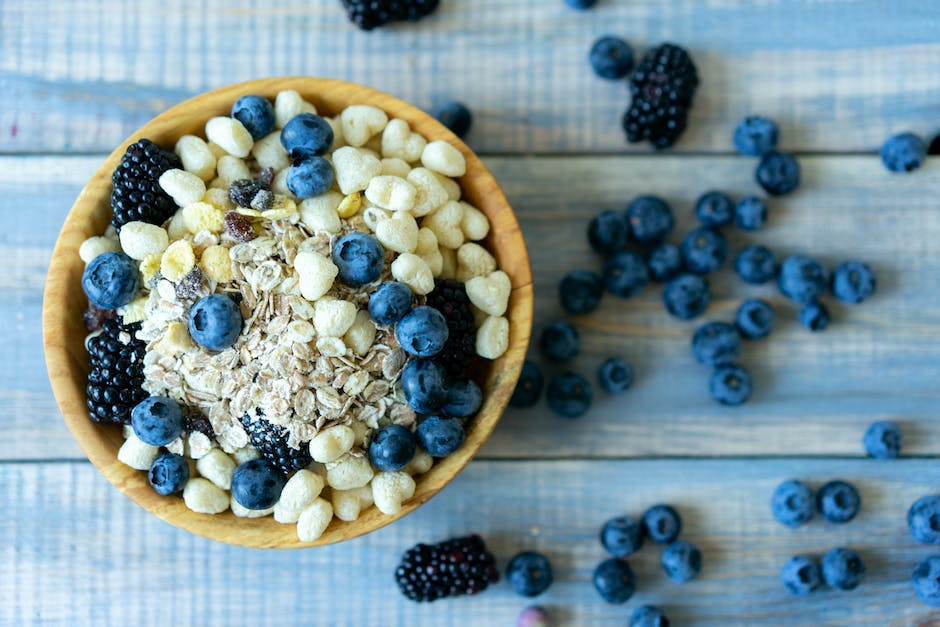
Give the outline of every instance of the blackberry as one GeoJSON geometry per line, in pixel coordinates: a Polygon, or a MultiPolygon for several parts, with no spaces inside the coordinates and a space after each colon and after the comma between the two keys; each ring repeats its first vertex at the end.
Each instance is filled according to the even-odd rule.
{"type": "Polygon", "coordinates": [[[350,21],[362,30],[368,31],[395,21],[417,21],[433,13],[438,8],[439,0],[341,0],[350,21]]]}
{"type": "Polygon", "coordinates": [[[286,474],[307,467],[312,461],[308,447],[302,446],[299,450],[288,445],[288,432],[287,428],[268,422],[260,409],[255,409],[256,416],[253,420],[248,412],[242,417],[241,421],[249,437],[251,444],[256,447],[263,458],[273,463],[286,474]]]}
{"type": "Polygon", "coordinates": [[[177,209],[175,202],[159,185],[158,180],[161,175],[168,170],[182,167],[179,157],[173,153],[164,150],[147,139],[142,139],[127,148],[119,166],[112,175],[113,190],[111,195],[112,223],[118,230],[125,224],[132,221],[141,221],[160,225],[172,216],[177,209]]]}
{"type": "Polygon", "coordinates": [[[673,44],[666,43],[646,53],[630,80],[632,102],[623,119],[623,126],[630,143],[648,140],[657,148],[667,148],[676,141],[685,129],[695,90],[699,82],[696,68],[687,50],[673,44]]]}
{"type": "Polygon", "coordinates": [[[464,595],[473,595],[483,591],[491,584],[498,581],[499,575],[493,555],[487,551],[484,541],[477,534],[465,537],[451,539],[434,545],[418,544],[406,551],[395,573],[395,579],[402,593],[410,600],[420,602],[430,602],[442,598],[464,595]]]}
{"type": "Polygon", "coordinates": [[[470,302],[463,284],[453,279],[435,280],[435,289],[428,294],[426,304],[441,312],[446,319],[449,333],[443,348],[436,357],[450,374],[456,376],[468,367],[475,353],[475,327],[470,302]]]}
{"type": "Polygon", "coordinates": [[[96,422],[130,424],[132,409],[149,395],[141,388],[144,380],[143,361],[145,353],[145,343],[134,336],[142,326],[138,323],[124,325],[117,317],[103,321],[101,333],[87,342],[90,359],[90,368],[86,390],[90,418],[96,422]]]}

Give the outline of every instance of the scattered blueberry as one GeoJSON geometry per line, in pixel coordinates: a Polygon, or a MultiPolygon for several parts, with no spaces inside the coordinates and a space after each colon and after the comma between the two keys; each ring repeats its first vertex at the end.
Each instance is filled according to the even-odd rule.
{"type": "Polygon", "coordinates": [[[422,357],[432,357],[441,351],[449,336],[447,321],[443,314],[435,308],[425,305],[421,305],[408,312],[398,323],[396,327],[396,337],[403,350],[411,355],[422,357]]]}
{"type": "Polygon", "coordinates": [[[721,267],[727,258],[728,250],[727,240],[719,231],[709,228],[698,228],[689,233],[682,241],[680,249],[686,270],[695,274],[703,275],[714,271],[721,267]]]}
{"type": "Polygon", "coordinates": [[[717,191],[709,191],[700,196],[697,201],[695,207],[695,214],[703,226],[710,227],[718,227],[730,224],[734,215],[734,205],[731,199],[724,193],[717,191]]]}
{"type": "Polygon", "coordinates": [[[473,380],[466,379],[452,382],[448,387],[447,394],[447,400],[441,411],[444,415],[461,418],[467,418],[477,413],[482,405],[483,395],[480,386],[473,380]]]}
{"type": "Polygon", "coordinates": [[[750,284],[761,284],[769,281],[776,277],[778,266],[775,255],[766,247],[759,245],[752,245],[741,250],[735,260],[735,271],[741,279],[750,284]]]}
{"type": "Polygon", "coordinates": [[[736,150],[744,156],[761,156],[775,149],[777,145],[779,135],[777,125],[770,119],[760,116],[748,116],[739,123],[734,132],[733,141],[736,150]]]}
{"type": "Polygon", "coordinates": [[[897,423],[890,421],[876,421],[867,428],[863,438],[863,444],[868,455],[876,459],[898,458],[900,454],[902,433],[897,423]]]}
{"type": "Polygon", "coordinates": [[[832,282],[832,291],[836,298],[847,304],[857,304],[862,302],[872,295],[876,288],[876,277],[868,265],[860,261],[851,260],[840,264],[833,273],[832,282]]]}
{"type": "Polygon", "coordinates": [[[522,366],[520,375],[513,393],[509,401],[509,405],[516,408],[526,408],[534,406],[540,397],[544,382],[541,370],[536,363],[529,360],[525,360],[522,366]]]}
{"type": "Polygon", "coordinates": [[[356,231],[343,236],[335,244],[332,254],[332,260],[339,270],[338,277],[344,283],[352,287],[358,287],[371,282],[378,278],[383,268],[385,261],[385,252],[380,242],[371,235],[356,231]]]}
{"type": "Polygon", "coordinates": [[[180,455],[167,452],[159,455],[150,466],[148,473],[149,483],[158,494],[165,496],[182,491],[190,475],[188,462],[180,455]]]}
{"type": "Polygon", "coordinates": [[[755,175],[758,184],[770,195],[777,196],[788,194],[798,187],[800,180],[800,169],[798,161],[792,154],[772,151],[764,154],[759,163],[755,175]]]}
{"type": "Polygon", "coordinates": [[[659,608],[654,606],[645,605],[637,608],[632,613],[630,618],[629,627],[670,627],[670,622],[663,611],[659,608]]]}
{"type": "Polygon", "coordinates": [[[231,116],[241,122],[255,140],[262,138],[273,130],[275,122],[274,108],[268,99],[255,95],[245,95],[236,100],[231,109],[231,116]]]}
{"type": "Polygon", "coordinates": [[[887,169],[894,172],[908,172],[918,169],[926,158],[927,154],[927,146],[923,139],[912,133],[903,133],[891,137],[883,144],[880,152],[881,160],[887,169]]]}
{"type": "Polygon", "coordinates": [[[633,572],[628,563],[617,558],[609,558],[598,565],[595,569],[593,575],[593,584],[598,593],[607,603],[616,604],[623,604],[635,593],[635,578],[633,572]]]}
{"type": "Polygon", "coordinates": [[[565,372],[554,377],[550,380],[546,393],[546,398],[549,406],[554,412],[563,417],[574,418],[580,417],[589,409],[592,399],[592,394],[589,382],[581,375],[571,372],[565,372]]]}
{"type": "Polygon", "coordinates": [[[113,251],[96,256],[86,267],[82,277],[82,286],[90,302],[100,309],[116,309],[129,303],[137,292],[139,285],[139,273],[138,264],[123,252],[113,251]]]}
{"type": "Polygon", "coordinates": [[[304,158],[300,161],[296,161],[289,167],[286,179],[287,188],[296,196],[301,199],[311,198],[326,193],[333,186],[334,174],[332,165],[323,157],[316,156],[304,158]]]}
{"type": "Polygon", "coordinates": [[[672,315],[683,320],[689,320],[703,313],[710,302],[709,284],[704,277],[690,274],[681,274],[667,283],[663,293],[663,300],[666,310],[672,315]]]}
{"type": "Polygon", "coordinates": [[[634,65],[634,59],[632,50],[629,44],[621,38],[608,35],[598,39],[591,48],[589,55],[589,60],[595,74],[602,78],[613,80],[622,79],[630,73],[634,65]]]}
{"type": "Polygon", "coordinates": [[[766,222],[768,213],[766,204],[763,199],[753,196],[748,196],[739,200],[734,209],[734,221],[736,226],[741,229],[751,231],[758,230],[762,228],[766,222]]]}
{"type": "Polygon", "coordinates": [[[647,261],[650,277],[657,282],[666,282],[672,279],[679,274],[682,268],[682,260],[679,248],[672,244],[664,243],[653,248],[649,254],[647,261]]]}
{"type": "Polygon", "coordinates": [[[419,423],[416,432],[418,442],[425,451],[432,456],[438,458],[446,457],[456,451],[464,441],[464,430],[461,421],[456,418],[448,418],[437,416],[430,416],[419,423]]]}
{"type": "Polygon", "coordinates": [[[709,390],[712,397],[721,404],[731,406],[738,406],[747,401],[752,391],[752,380],[747,370],[736,364],[726,364],[716,368],[711,375],[709,383],[709,390]]]}
{"type": "Polygon", "coordinates": [[[537,596],[547,590],[553,580],[553,576],[550,562],[543,554],[532,551],[525,551],[514,556],[508,564],[506,574],[509,584],[517,594],[528,597],[537,596]]]}
{"type": "Polygon", "coordinates": [[[818,491],[816,497],[818,509],[825,519],[834,523],[846,523],[853,519],[859,511],[861,502],[859,494],[854,487],[843,481],[836,480],[824,484],[818,491]]]}
{"type": "Polygon", "coordinates": [[[135,406],[131,414],[131,425],[136,436],[143,442],[152,446],[165,446],[181,435],[183,428],[184,422],[181,408],[176,401],[169,397],[157,396],[151,396],[135,406]]]}
{"type": "Polygon", "coordinates": [[[741,343],[741,335],[735,327],[723,322],[710,322],[698,328],[695,332],[692,339],[692,352],[696,359],[704,365],[715,366],[734,362],[740,353],[741,343]]]}
{"type": "Polygon", "coordinates": [[[827,284],[826,272],[815,260],[803,255],[793,255],[785,259],[779,267],[778,286],[781,292],[789,299],[800,304],[808,304],[816,301],[824,294],[827,284]]]}
{"type": "Polygon", "coordinates": [[[401,379],[402,389],[407,402],[419,413],[434,413],[445,404],[447,397],[446,385],[447,377],[445,368],[437,361],[432,359],[410,359],[402,370],[401,379]]]}
{"type": "Polygon", "coordinates": [[[404,468],[413,458],[416,448],[416,442],[414,434],[404,426],[396,424],[391,424],[380,428],[375,432],[369,445],[368,452],[369,460],[376,469],[383,472],[393,472],[404,468]]]}
{"type": "Polygon", "coordinates": [[[663,199],[653,196],[639,196],[630,203],[625,213],[629,231],[635,240],[641,243],[657,243],[666,238],[673,228],[675,222],[671,208],[663,199]]]}
{"type": "Polygon", "coordinates": [[[551,627],[551,618],[547,610],[540,606],[531,606],[523,610],[516,619],[516,627],[551,627]]]}
{"type": "Polygon", "coordinates": [[[586,10],[594,7],[598,0],[565,0],[565,3],[570,7],[579,10],[586,10]]]}
{"type": "Polygon", "coordinates": [[[605,549],[612,555],[616,557],[626,557],[638,551],[642,546],[644,539],[644,531],[641,523],[628,516],[624,515],[610,519],[604,525],[600,533],[600,540],[605,549]]]}
{"type": "Polygon", "coordinates": [[[379,325],[390,326],[398,322],[411,310],[413,297],[411,289],[402,282],[383,282],[369,297],[368,310],[372,321],[379,325]]]}
{"type": "Polygon", "coordinates": [[[931,495],[922,497],[913,503],[908,512],[907,517],[908,528],[913,538],[920,543],[936,545],[940,544],[940,496],[931,495]]]}
{"type": "Polygon", "coordinates": [[[601,279],[595,272],[588,270],[575,270],[565,275],[559,285],[559,294],[562,307],[568,312],[574,314],[584,314],[594,311],[599,305],[603,292],[603,284],[601,279]]]}
{"type": "Polygon", "coordinates": [[[603,266],[603,283],[608,292],[620,298],[628,298],[644,287],[648,282],[649,273],[645,263],[640,255],[630,252],[621,252],[607,259],[603,266]]]}
{"type": "Polygon", "coordinates": [[[587,234],[589,243],[594,251],[604,256],[611,256],[622,250],[628,239],[628,225],[623,214],[609,210],[605,210],[594,216],[589,223],[587,234]]]}
{"type": "Polygon", "coordinates": [[[774,517],[781,523],[789,527],[795,528],[807,523],[812,519],[815,509],[815,502],[812,491],[808,485],[800,481],[794,480],[788,480],[779,485],[774,492],[771,501],[771,509],[774,517]]]}
{"type": "Polygon", "coordinates": [[[852,549],[842,548],[836,548],[826,553],[822,560],[822,570],[823,578],[830,587],[845,591],[855,589],[860,584],[865,572],[865,567],[858,553],[852,549]]]}
{"type": "Polygon", "coordinates": [[[811,331],[816,332],[825,330],[829,324],[830,318],[829,311],[825,304],[818,302],[814,302],[805,305],[801,308],[798,314],[798,320],[804,327],[811,331]]]}
{"type": "Polygon", "coordinates": [[[189,331],[193,340],[206,348],[216,351],[220,351],[234,344],[241,332],[243,321],[240,309],[233,299],[223,294],[210,294],[197,302],[190,310],[189,331]]]}
{"type": "Polygon", "coordinates": [[[702,556],[700,550],[693,544],[686,541],[677,540],[667,545],[662,554],[661,563],[667,576],[672,580],[683,584],[693,579],[700,573],[702,565],[702,556]]]}
{"type": "Polygon", "coordinates": [[[912,581],[915,592],[920,599],[926,604],[933,607],[940,607],[940,556],[933,555],[928,557],[918,564],[915,568],[912,575],[912,581]]]}
{"type": "Polygon", "coordinates": [[[241,464],[236,468],[232,478],[231,489],[232,497],[243,507],[253,510],[260,510],[273,507],[279,498],[287,479],[275,464],[265,459],[254,459],[241,464]]]}
{"type": "Polygon", "coordinates": [[[326,120],[314,113],[301,113],[290,119],[281,131],[280,139],[283,146],[293,160],[299,160],[310,157],[323,155],[327,153],[333,144],[334,136],[332,128],[326,120]]]}
{"type": "Polygon", "coordinates": [[[822,584],[822,574],[820,565],[809,556],[797,555],[788,559],[781,571],[781,580],[788,591],[797,596],[805,596],[818,589],[822,584]]]}
{"type": "Polygon", "coordinates": [[[603,362],[599,368],[597,376],[600,386],[609,394],[618,394],[630,388],[634,380],[634,373],[632,365],[622,358],[612,357],[603,362]]]}
{"type": "Polygon", "coordinates": [[[760,299],[750,299],[742,303],[737,311],[735,324],[739,332],[744,338],[752,340],[764,338],[772,332],[775,316],[774,309],[769,303],[760,299]]]}
{"type": "Polygon", "coordinates": [[[579,337],[575,327],[566,321],[557,321],[550,324],[543,329],[540,339],[540,348],[545,357],[556,362],[562,362],[570,360],[578,354],[580,346],[579,337]]]}
{"type": "Polygon", "coordinates": [[[682,527],[681,518],[674,508],[668,505],[660,504],[649,508],[643,515],[642,521],[646,536],[655,542],[668,544],[677,539],[682,527]]]}
{"type": "Polygon", "coordinates": [[[453,101],[444,104],[434,111],[434,117],[458,137],[463,138],[469,131],[472,125],[473,119],[471,112],[463,103],[453,101]]]}

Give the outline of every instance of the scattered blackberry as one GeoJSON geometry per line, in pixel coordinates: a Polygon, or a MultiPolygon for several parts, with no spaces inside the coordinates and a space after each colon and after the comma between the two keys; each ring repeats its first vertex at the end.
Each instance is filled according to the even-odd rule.
{"type": "Polygon", "coordinates": [[[227,234],[239,242],[247,242],[252,240],[257,236],[249,220],[244,216],[231,210],[225,214],[223,220],[227,234]]]}
{"type": "Polygon", "coordinates": [[[142,388],[143,380],[143,358],[145,354],[145,343],[134,337],[141,325],[137,323],[125,325],[116,317],[104,321],[101,334],[88,341],[88,349],[91,367],[86,388],[87,396],[87,405],[91,419],[96,422],[131,424],[131,410],[149,395],[142,388]]]}
{"type": "Polygon", "coordinates": [[[499,575],[493,555],[487,551],[484,541],[477,534],[465,537],[451,539],[434,545],[418,544],[405,553],[395,573],[396,581],[402,593],[411,601],[430,602],[442,598],[464,595],[473,595],[483,591],[491,584],[498,581],[499,575]]]}
{"type": "Polygon", "coordinates": [[[427,297],[426,304],[441,312],[446,319],[449,333],[443,348],[436,357],[451,375],[457,375],[469,365],[475,353],[475,329],[473,315],[464,285],[455,279],[436,280],[435,288],[427,297]]]}
{"type": "Polygon", "coordinates": [[[668,148],[678,139],[687,126],[688,113],[699,81],[695,65],[687,51],[679,46],[666,43],[647,52],[630,79],[632,102],[622,121],[629,142],[633,143],[648,139],[657,148],[668,148]]]}
{"type": "Polygon", "coordinates": [[[109,309],[103,309],[99,308],[94,305],[89,303],[88,309],[83,314],[83,320],[87,330],[90,332],[100,329],[105,321],[116,316],[116,311],[109,309]]]}
{"type": "Polygon", "coordinates": [[[268,422],[260,409],[255,409],[256,418],[252,419],[247,413],[242,417],[241,421],[249,437],[251,444],[257,448],[261,456],[274,464],[285,473],[289,474],[310,464],[312,460],[307,446],[296,449],[287,444],[288,430],[284,427],[268,422]]]}
{"type": "Polygon", "coordinates": [[[125,224],[132,221],[141,221],[160,225],[172,216],[177,209],[175,202],[159,185],[158,180],[163,173],[170,169],[182,167],[179,157],[173,153],[164,150],[147,139],[142,139],[128,147],[118,167],[112,175],[113,190],[111,195],[112,223],[118,230],[125,224]]]}
{"type": "Polygon", "coordinates": [[[196,408],[189,406],[183,406],[184,426],[184,431],[187,433],[199,432],[207,436],[211,440],[215,440],[215,432],[208,419],[196,408]]]}
{"type": "Polygon", "coordinates": [[[433,13],[438,8],[439,0],[341,0],[350,21],[362,30],[368,31],[395,21],[417,21],[433,13]]]}

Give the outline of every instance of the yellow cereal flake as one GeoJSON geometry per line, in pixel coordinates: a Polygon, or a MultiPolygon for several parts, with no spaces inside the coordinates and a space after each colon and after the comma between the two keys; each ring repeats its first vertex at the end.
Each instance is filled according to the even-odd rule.
{"type": "Polygon", "coordinates": [[[179,240],[171,244],[164,252],[161,261],[160,271],[165,278],[173,282],[177,282],[189,273],[195,267],[195,254],[190,242],[186,240],[179,240]]]}
{"type": "Polygon", "coordinates": [[[259,218],[263,217],[263,213],[260,211],[254,209],[242,207],[237,207],[233,210],[237,213],[244,216],[254,218],[259,218]]]}
{"type": "Polygon", "coordinates": [[[139,265],[139,271],[141,275],[143,285],[149,285],[150,281],[154,278],[159,271],[161,266],[161,254],[150,254],[145,256],[139,265]]]}
{"type": "Polygon", "coordinates": [[[218,283],[225,283],[230,282],[233,278],[231,259],[229,253],[229,249],[224,246],[218,245],[207,247],[202,254],[200,261],[200,265],[206,276],[218,283]]]}
{"type": "Polygon", "coordinates": [[[197,202],[182,208],[182,216],[186,227],[189,232],[194,234],[203,231],[208,231],[215,234],[221,233],[224,229],[224,212],[220,209],[212,205],[205,202],[197,202]]]}
{"type": "Polygon", "coordinates": [[[211,205],[223,211],[230,211],[235,207],[231,201],[227,190],[219,188],[209,188],[204,195],[202,201],[211,205]]]}
{"type": "Polygon", "coordinates": [[[174,321],[167,326],[163,337],[160,341],[161,347],[172,355],[176,355],[185,352],[194,347],[193,342],[189,333],[187,324],[181,321],[174,321]]]}
{"type": "Polygon", "coordinates": [[[340,218],[347,219],[352,217],[360,212],[362,205],[362,196],[360,192],[354,192],[343,199],[337,207],[336,211],[340,218]]]}
{"type": "Polygon", "coordinates": [[[141,297],[134,300],[119,310],[120,313],[125,324],[129,324],[142,321],[145,316],[145,310],[148,299],[147,297],[141,297]]]}
{"type": "Polygon", "coordinates": [[[269,220],[276,220],[288,218],[296,214],[298,210],[295,202],[286,196],[275,194],[270,208],[262,212],[262,217],[269,220]]]}

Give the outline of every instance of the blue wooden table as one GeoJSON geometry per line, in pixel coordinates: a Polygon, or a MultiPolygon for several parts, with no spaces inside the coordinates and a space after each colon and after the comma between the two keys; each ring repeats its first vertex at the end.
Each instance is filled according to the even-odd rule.
{"type": "Polygon", "coordinates": [[[886,136],[909,129],[930,137],[940,130],[940,21],[935,3],[911,0],[784,1],[601,0],[594,12],[573,12],[560,0],[443,0],[438,14],[422,23],[363,34],[347,23],[336,0],[0,1],[0,244],[5,262],[0,303],[0,500],[0,623],[11,625],[511,625],[526,602],[503,583],[481,596],[417,606],[401,599],[391,577],[400,554],[412,544],[475,531],[485,536],[502,564],[518,550],[534,548],[551,556],[557,581],[540,600],[563,625],[624,625],[632,608],[644,602],[663,606],[678,625],[935,625],[940,615],[918,601],[908,580],[914,564],[936,551],[916,544],[906,531],[904,515],[912,500],[938,489],[940,374],[940,161],[904,177],[885,172],[874,153],[886,136]],[[780,324],[769,341],[747,346],[744,360],[757,379],[753,401],[740,409],[719,408],[706,397],[706,373],[689,355],[690,324],[665,316],[655,288],[628,302],[608,300],[596,314],[577,320],[585,349],[574,367],[590,373],[609,355],[627,356],[639,371],[635,388],[617,400],[599,397],[590,413],[576,422],[554,417],[544,407],[508,413],[479,456],[456,481],[415,514],[368,537],[336,546],[288,553],[240,549],[199,539],[147,515],[116,491],[88,464],[64,427],[46,380],[41,352],[40,308],[45,269],[59,226],[79,189],[112,148],[152,115],[193,94],[242,79],[296,74],[336,77],[368,84],[426,107],[450,98],[468,102],[477,118],[468,140],[503,184],[528,239],[536,283],[536,327],[560,315],[555,288],[564,271],[596,265],[582,234],[588,218],[602,208],[620,208],[641,192],[663,195],[678,212],[680,232],[690,226],[694,197],[709,188],[754,194],[753,160],[735,157],[729,143],[733,126],[745,114],[762,113],[780,122],[783,147],[799,153],[805,177],[799,192],[771,203],[769,227],[750,237],[732,236],[733,247],[759,240],[782,254],[808,251],[830,264],[852,256],[868,260],[879,272],[879,294],[860,308],[835,307],[830,331],[811,335],[794,323],[794,311],[770,289],[745,288],[728,276],[716,278],[708,319],[728,319],[744,295],[765,295],[780,307],[780,324]],[[585,59],[592,40],[611,31],[642,49],[667,39],[690,47],[703,77],[687,133],[673,150],[661,153],[626,145],[617,123],[628,102],[625,86],[594,78],[585,59]],[[590,573],[603,556],[596,531],[608,516],[641,511],[656,502],[672,502],[685,515],[686,533],[705,552],[703,578],[682,587],[664,580],[655,547],[631,558],[640,590],[627,606],[604,605],[591,588],[590,573]],[[767,502],[774,486],[792,476],[819,484],[837,476],[858,485],[863,511],[853,523],[837,527],[817,521],[795,532],[773,522],[767,502]],[[870,573],[856,593],[821,592],[803,601],[788,596],[776,576],[789,554],[822,552],[839,545],[859,549],[870,573]],[[905,428],[904,458],[888,463],[865,459],[860,437],[871,420],[896,418],[905,428]]]}

